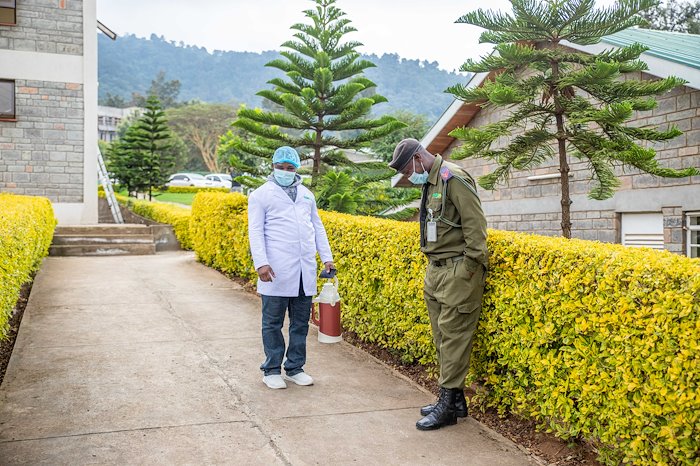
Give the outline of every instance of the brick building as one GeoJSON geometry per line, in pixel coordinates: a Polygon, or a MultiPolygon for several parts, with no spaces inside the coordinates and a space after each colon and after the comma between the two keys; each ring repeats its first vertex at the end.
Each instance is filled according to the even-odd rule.
{"type": "Polygon", "coordinates": [[[0,191],[49,197],[60,224],[84,224],[97,223],[97,35],[96,0],[1,0],[0,5],[0,129],[0,191]]]}
{"type": "MultiPolygon", "coordinates": [[[[572,223],[572,237],[656,248],[700,258],[700,176],[678,179],[664,179],[629,170],[618,173],[622,184],[612,199],[598,201],[589,199],[590,177],[586,164],[570,160],[571,165],[572,223]]],[[[574,48],[592,53],[637,42],[652,48],[641,57],[649,66],[648,74],[642,74],[642,78],[676,76],[685,79],[689,83],[658,98],[658,107],[652,111],[637,113],[634,125],[675,125],[685,133],[673,140],[656,144],[657,158],[663,166],[675,168],[700,167],[700,36],[687,34],[631,29],[604,38],[602,43],[591,46],[568,45],[574,48]]],[[[514,171],[507,185],[492,191],[481,190],[480,195],[489,226],[496,229],[529,232],[548,235],[561,235],[560,188],[557,158],[533,171],[514,171]]],[[[443,114],[422,140],[423,145],[432,153],[448,156],[459,142],[447,135],[453,129],[464,126],[477,126],[500,120],[503,116],[501,110],[455,101],[443,114]]],[[[466,159],[457,162],[477,178],[491,172],[495,166],[482,159],[466,159]]],[[[469,86],[480,86],[488,76],[485,72],[470,79],[469,86]]],[[[405,179],[394,184],[405,185],[405,179]]]]}

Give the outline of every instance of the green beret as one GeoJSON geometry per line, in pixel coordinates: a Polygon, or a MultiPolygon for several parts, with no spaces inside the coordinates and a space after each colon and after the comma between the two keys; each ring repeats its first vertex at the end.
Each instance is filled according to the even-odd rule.
{"type": "Polygon", "coordinates": [[[398,171],[402,170],[408,163],[416,152],[418,152],[422,147],[418,140],[411,138],[407,138],[399,142],[394,150],[392,159],[388,166],[398,171]]]}

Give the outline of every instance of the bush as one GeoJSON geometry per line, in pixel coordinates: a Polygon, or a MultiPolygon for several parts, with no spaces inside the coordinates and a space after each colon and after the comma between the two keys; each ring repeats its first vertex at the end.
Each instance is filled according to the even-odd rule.
{"type": "Polygon", "coordinates": [[[20,293],[21,286],[30,280],[31,276],[39,267],[43,258],[47,255],[57,221],[54,216],[51,204],[47,198],[20,196],[0,192],[0,339],[6,339],[8,323],[20,293]]]}
{"type": "Polygon", "coordinates": [[[192,249],[189,231],[189,226],[191,214],[190,209],[170,204],[151,202],[143,200],[138,200],[121,195],[115,194],[118,202],[126,206],[135,213],[141,216],[158,222],[172,225],[176,236],[182,248],[187,249],[192,249]]]}
{"type": "Polygon", "coordinates": [[[191,193],[210,192],[214,192],[229,193],[231,189],[220,187],[201,187],[179,186],[172,186],[167,188],[167,192],[172,193],[191,193]]]}
{"type": "Polygon", "coordinates": [[[506,409],[534,418],[563,438],[578,436],[598,442],[603,459],[610,464],[698,464],[700,444],[700,347],[697,336],[700,329],[700,262],[670,253],[627,248],[623,246],[493,231],[490,235],[491,267],[484,302],[484,311],[476,344],[473,376],[486,382],[485,403],[502,411],[506,409]]]}
{"type": "Polygon", "coordinates": [[[225,273],[252,280],[257,277],[249,251],[247,227],[247,197],[238,193],[225,194],[215,193],[200,193],[195,196],[192,207],[192,218],[191,227],[192,244],[198,260],[225,273]]]}
{"type": "MultiPolygon", "coordinates": [[[[581,437],[597,444],[603,460],[610,464],[697,464],[700,460],[700,345],[697,337],[700,326],[700,262],[668,253],[576,240],[569,240],[497,231],[488,232],[491,260],[480,327],[475,344],[470,377],[483,385],[475,401],[527,416],[564,438],[581,437]]],[[[429,321],[421,293],[426,260],[418,249],[418,225],[342,214],[321,212],[339,271],[344,327],[400,356],[406,363],[417,362],[431,368],[436,362],[429,321]]],[[[249,254],[245,197],[205,192],[196,196],[193,208],[192,238],[198,259],[214,268],[253,280],[256,276],[249,254]]]]}

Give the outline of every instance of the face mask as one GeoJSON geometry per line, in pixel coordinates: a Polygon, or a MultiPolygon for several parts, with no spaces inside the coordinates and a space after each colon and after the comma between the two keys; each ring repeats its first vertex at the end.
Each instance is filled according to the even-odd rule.
{"type": "Polygon", "coordinates": [[[408,177],[408,181],[416,185],[421,185],[426,183],[428,179],[429,173],[425,169],[421,161],[421,166],[423,169],[423,173],[415,173],[415,158],[413,161],[413,174],[408,177]]]}
{"type": "Polygon", "coordinates": [[[274,169],[274,176],[277,182],[282,186],[290,186],[294,182],[296,174],[297,173],[278,169],[274,169]]]}

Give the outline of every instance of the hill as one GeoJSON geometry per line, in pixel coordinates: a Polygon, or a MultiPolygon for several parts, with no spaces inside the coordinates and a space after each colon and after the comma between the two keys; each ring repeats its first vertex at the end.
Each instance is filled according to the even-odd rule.
{"type": "MultiPolygon", "coordinates": [[[[164,70],[167,80],[176,79],[181,82],[180,100],[198,99],[206,102],[245,103],[251,106],[260,106],[263,100],[254,94],[269,87],[266,81],[282,74],[279,70],[263,66],[280,55],[275,51],[267,51],[260,53],[225,51],[216,50],[210,53],[205,48],[178,43],[153,35],[148,39],[127,35],[113,41],[99,34],[98,50],[99,64],[99,96],[101,100],[108,94],[117,95],[129,100],[132,92],[145,93],[158,72],[164,70]]],[[[377,84],[377,92],[390,101],[376,106],[378,113],[386,113],[401,109],[427,116],[431,122],[435,121],[452,101],[452,96],[443,92],[447,87],[466,80],[465,76],[440,70],[435,62],[403,59],[395,54],[363,56],[378,66],[366,70],[366,76],[377,84]]]]}

